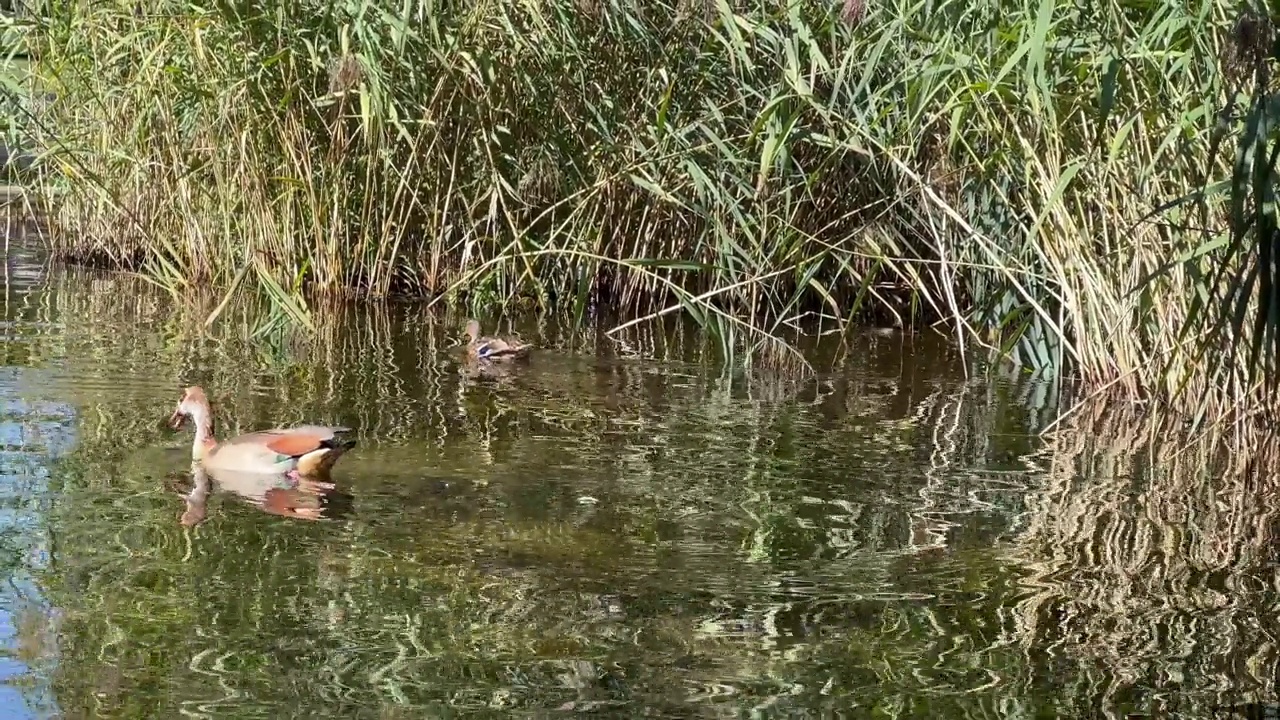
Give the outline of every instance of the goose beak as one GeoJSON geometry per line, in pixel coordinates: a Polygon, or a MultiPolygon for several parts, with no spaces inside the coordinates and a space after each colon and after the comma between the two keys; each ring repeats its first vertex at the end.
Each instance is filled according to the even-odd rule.
{"type": "Polygon", "coordinates": [[[185,421],[185,415],[179,410],[175,410],[168,421],[171,428],[176,429],[180,429],[185,421]]]}

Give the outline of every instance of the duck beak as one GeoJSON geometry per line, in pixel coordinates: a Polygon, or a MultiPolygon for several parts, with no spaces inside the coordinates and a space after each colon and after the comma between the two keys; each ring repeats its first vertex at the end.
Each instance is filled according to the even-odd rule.
{"type": "Polygon", "coordinates": [[[176,430],[181,428],[185,420],[185,415],[179,410],[175,410],[169,419],[169,423],[170,427],[176,430]]]}

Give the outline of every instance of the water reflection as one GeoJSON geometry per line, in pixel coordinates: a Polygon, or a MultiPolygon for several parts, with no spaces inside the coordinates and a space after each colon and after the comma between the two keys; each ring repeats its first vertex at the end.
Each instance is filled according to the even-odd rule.
{"type": "Polygon", "coordinates": [[[424,717],[454,713],[571,712],[655,716],[1117,717],[1161,707],[1173,717],[1211,717],[1214,704],[1273,701],[1276,651],[1271,481],[1193,454],[1156,464],[1133,416],[1069,424],[1045,447],[1029,438],[1055,411],[1041,385],[966,375],[948,346],[919,336],[866,334],[850,352],[813,347],[819,373],[803,376],[766,368],[726,373],[701,358],[708,341],[680,322],[637,326],[615,339],[601,325],[576,332],[548,317],[516,324],[540,348],[528,364],[496,377],[469,373],[457,349],[458,318],[409,306],[317,305],[315,336],[261,330],[252,307],[234,307],[210,329],[202,321],[221,298],[194,294],[177,302],[134,278],[78,272],[26,273],[32,280],[7,287],[6,365],[0,369],[0,543],[10,583],[0,593],[0,671],[13,698],[0,694],[0,716],[197,717],[283,716],[424,717]],[[259,478],[219,477],[190,467],[190,438],[162,428],[180,387],[218,387],[217,415],[224,435],[311,421],[356,428],[359,442],[335,470],[336,491],[288,487],[259,478]]]}
{"type": "Polygon", "coordinates": [[[232,495],[269,514],[303,520],[339,519],[352,509],[352,495],[336,490],[336,483],[303,477],[295,480],[283,474],[261,474],[214,467],[208,468],[198,462],[192,462],[189,476],[178,478],[169,477],[169,486],[179,493],[185,504],[185,509],[179,520],[184,527],[195,527],[208,519],[208,500],[215,487],[232,495]]]}
{"type": "Polygon", "coordinates": [[[76,409],[64,400],[21,397],[26,382],[39,382],[48,370],[32,367],[20,339],[28,334],[47,330],[30,312],[33,304],[29,291],[42,278],[42,270],[36,259],[15,254],[6,258],[5,269],[3,365],[0,369],[0,562],[3,566],[4,583],[0,587],[0,718],[46,717],[57,713],[56,691],[48,679],[58,670],[60,613],[49,602],[37,576],[51,569],[52,538],[47,521],[50,489],[56,485],[49,467],[59,458],[64,457],[73,444],[76,409]]]}

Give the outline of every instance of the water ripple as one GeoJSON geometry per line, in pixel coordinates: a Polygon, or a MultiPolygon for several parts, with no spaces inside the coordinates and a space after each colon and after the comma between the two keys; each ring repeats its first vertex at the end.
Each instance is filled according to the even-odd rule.
{"type": "Polygon", "coordinates": [[[1076,717],[1141,710],[1186,691],[1196,711],[1234,695],[1268,702],[1276,649],[1269,646],[1276,585],[1266,569],[1274,523],[1261,491],[1216,496],[1206,481],[1166,491],[1115,428],[1079,432],[1094,445],[1040,447],[1031,434],[1047,412],[1042,391],[970,379],[922,337],[909,357],[898,343],[874,341],[815,379],[760,370],[726,373],[699,358],[701,338],[676,324],[634,328],[622,351],[612,339],[544,323],[520,329],[545,347],[523,371],[482,377],[461,371],[455,356],[459,321],[410,306],[318,306],[315,336],[281,330],[257,335],[254,305],[235,306],[207,331],[201,322],[220,297],[173,300],[127,276],[45,270],[33,257],[17,257],[0,335],[0,545],[9,580],[0,595],[0,716],[279,716],[325,714],[378,717],[565,712],[680,717],[839,715],[852,709],[898,717],[1076,717]],[[181,522],[193,490],[186,435],[161,426],[184,384],[208,388],[222,433],[306,420],[356,427],[360,443],[336,470],[351,508],[308,523],[264,512],[261,500],[215,487],[197,524],[181,522]]]}

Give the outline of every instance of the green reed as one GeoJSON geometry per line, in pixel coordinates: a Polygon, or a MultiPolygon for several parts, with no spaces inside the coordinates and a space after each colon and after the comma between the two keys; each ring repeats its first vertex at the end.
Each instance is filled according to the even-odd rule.
{"type": "Polygon", "coordinates": [[[177,293],[192,285],[259,287],[273,298],[284,319],[309,324],[308,292],[426,295],[479,310],[533,306],[582,316],[601,307],[646,317],[685,312],[713,331],[726,358],[791,357],[793,326],[841,328],[870,318],[907,325],[943,321],[965,347],[979,345],[1031,368],[1077,373],[1091,388],[1236,400],[1213,367],[1184,346],[1211,324],[1203,305],[1216,276],[1206,270],[1227,252],[1212,240],[1230,217],[1221,200],[1198,191],[1231,174],[1230,139],[1250,128],[1245,121],[1217,121],[1242,85],[1234,9],[1220,0],[1152,7],[1116,0],[1088,8],[1063,0],[1008,0],[988,5],[946,0],[873,2],[855,23],[835,5],[789,2],[539,0],[535,2],[160,2],[141,12],[135,3],[53,0],[28,37],[39,83],[62,97],[30,127],[50,153],[34,190],[53,220],[51,243],[61,258],[135,268],[177,293]]]}

